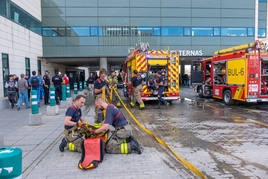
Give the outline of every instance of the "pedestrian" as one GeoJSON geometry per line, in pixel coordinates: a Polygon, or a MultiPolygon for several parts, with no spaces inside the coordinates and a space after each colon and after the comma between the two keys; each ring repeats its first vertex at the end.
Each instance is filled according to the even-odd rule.
{"type": "Polygon", "coordinates": [[[164,89],[164,84],[163,86],[164,80],[164,79],[161,74],[161,71],[158,71],[157,74],[157,78],[155,82],[155,85],[158,86],[158,93],[159,101],[158,105],[160,109],[161,104],[166,104],[166,102],[163,97],[164,89]]]}
{"type": "Polygon", "coordinates": [[[90,73],[89,78],[87,80],[88,87],[90,91],[93,91],[94,83],[95,80],[94,79],[93,73],[90,73]]]}
{"type": "Polygon", "coordinates": [[[44,80],[43,80],[41,75],[38,75],[38,76],[41,80],[41,84],[39,85],[40,95],[40,100],[42,100],[44,96],[44,87],[43,89],[44,80]]]}
{"type": "Polygon", "coordinates": [[[25,80],[27,81],[28,85],[28,102],[30,98],[31,86],[28,80],[29,80],[29,76],[27,75],[25,75],[25,80]]]}
{"type": "Polygon", "coordinates": [[[46,71],[44,77],[43,75],[44,86],[43,84],[44,90],[44,101],[45,105],[48,105],[49,103],[49,95],[50,81],[49,73],[50,72],[46,71]]]}
{"type": "Polygon", "coordinates": [[[145,108],[145,107],[144,103],[141,98],[141,93],[140,93],[142,89],[142,79],[137,70],[134,70],[134,75],[131,80],[130,84],[132,84],[134,92],[134,97],[130,104],[132,106],[130,107],[135,107],[137,101],[139,104],[140,111],[141,110],[145,108]]]}
{"type": "Polygon", "coordinates": [[[64,74],[63,81],[64,86],[65,85],[70,84],[69,79],[67,75],[68,74],[64,74]]]}
{"type": "Polygon", "coordinates": [[[55,88],[55,92],[56,104],[59,105],[60,103],[61,97],[61,93],[62,89],[61,91],[62,86],[61,88],[62,83],[62,79],[60,75],[59,76],[59,72],[57,72],[55,76],[52,78],[52,82],[53,82],[55,88]]]}
{"type": "MultiPolygon", "coordinates": [[[[106,98],[110,97],[109,96],[109,92],[107,88],[108,88],[108,82],[105,80],[107,73],[106,69],[101,69],[100,72],[100,78],[97,79],[94,83],[94,91],[95,99],[100,98],[102,98],[102,94],[104,86],[105,87],[107,87],[105,91],[106,98]]],[[[95,105],[95,127],[99,127],[103,119],[100,119],[99,116],[99,110],[95,105]]]]}
{"type": "MultiPolygon", "coordinates": [[[[15,102],[17,103],[19,96],[19,92],[17,87],[16,91],[15,102]]],[[[15,74],[13,74],[13,77],[17,84],[18,84],[18,80],[19,80],[18,76],[15,74]]]]}
{"type": "Polygon", "coordinates": [[[37,98],[38,104],[40,107],[40,87],[39,87],[41,84],[42,83],[42,79],[40,77],[36,76],[36,71],[32,71],[32,75],[29,79],[28,81],[31,86],[31,90],[36,90],[37,92],[37,98]]]}
{"type": "Polygon", "coordinates": [[[22,74],[20,75],[21,79],[19,79],[18,84],[19,95],[19,99],[17,105],[17,110],[21,110],[20,109],[21,102],[25,103],[27,109],[28,107],[29,109],[28,93],[28,83],[26,79],[24,78],[24,74],[22,74]]]}
{"type": "Polygon", "coordinates": [[[62,140],[61,145],[60,143],[59,149],[62,153],[67,145],[71,151],[81,152],[81,143],[83,139],[83,136],[78,137],[78,125],[79,121],[84,122],[86,122],[85,121],[82,115],[81,107],[83,107],[85,103],[85,97],[82,95],[77,95],[74,101],[74,104],[68,108],[65,115],[64,124],[64,136],[65,136],[62,140]]]}
{"type": "Polygon", "coordinates": [[[132,135],[128,122],[122,112],[115,106],[111,104],[107,104],[104,99],[100,98],[98,98],[95,103],[95,107],[96,105],[99,110],[106,110],[106,116],[104,121],[98,129],[94,130],[91,130],[92,134],[96,134],[101,133],[108,130],[110,125],[111,126],[112,126],[116,129],[114,130],[109,138],[106,143],[106,151],[107,153],[116,154],[128,154],[134,152],[141,154],[141,149],[139,144],[136,140],[132,135]]]}
{"type": "Polygon", "coordinates": [[[17,83],[14,79],[14,76],[13,75],[9,75],[9,80],[7,83],[6,81],[5,88],[7,88],[8,96],[8,98],[11,104],[11,108],[13,109],[16,101],[15,100],[17,89],[17,83]]]}

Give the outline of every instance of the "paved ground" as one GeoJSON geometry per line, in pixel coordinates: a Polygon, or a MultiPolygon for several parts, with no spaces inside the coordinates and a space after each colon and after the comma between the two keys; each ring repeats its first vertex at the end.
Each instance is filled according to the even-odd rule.
{"type": "MultiPolygon", "coordinates": [[[[209,178],[268,178],[268,132],[267,128],[257,124],[249,123],[236,123],[236,119],[243,120],[250,119],[259,121],[264,123],[268,123],[268,105],[246,105],[242,104],[230,107],[226,106],[220,101],[212,99],[198,99],[191,88],[184,88],[180,90],[182,98],[186,98],[160,110],[152,103],[146,103],[146,110],[141,112],[135,108],[131,110],[137,118],[142,124],[168,143],[180,156],[195,166],[209,178]]],[[[61,133],[63,129],[64,108],[60,110],[60,115],[53,117],[46,116],[46,107],[41,108],[43,123],[41,126],[28,126],[29,110],[14,111],[6,110],[2,110],[0,120],[1,124],[0,128],[0,132],[5,134],[5,144],[9,146],[20,147],[23,151],[23,178],[57,178],[61,177],[68,178],[167,178],[196,178],[196,175],[192,173],[187,169],[148,135],[143,132],[130,120],[131,125],[135,135],[144,147],[144,151],[142,155],[133,154],[129,155],[106,155],[104,160],[97,169],[86,171],[82,171],[76,167],[81,154],[67,151],[63,153],[58,151],[58,146],[61,139],[61,133]]],[[[91,101],[83,111],[89,124],[93,122],[94,109],[91,101]]],[[[129,117],[124,110],[125,115],[129,117]]]]}

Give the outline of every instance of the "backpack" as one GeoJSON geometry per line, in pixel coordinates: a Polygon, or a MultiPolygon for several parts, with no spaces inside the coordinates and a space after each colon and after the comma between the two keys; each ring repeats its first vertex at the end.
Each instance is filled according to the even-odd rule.
{"type": "Polygon", "coordinates": [[[34,88],[38,88],[39,86],[39,81],[37,77],[35,76],[32,77],[31,86],[34,88]]]}
{"type": "Polygon", "coordinates": [[[92,169],[97,168],[99,163],[102,162],[105,153],[104,148],[104,143],[102,139],[100,138],[88,138],[83,141],[81,145],[82,150],[82,154],[81,159],[78,164],[78,168],[86,170],[88,169],[92,169]]]}

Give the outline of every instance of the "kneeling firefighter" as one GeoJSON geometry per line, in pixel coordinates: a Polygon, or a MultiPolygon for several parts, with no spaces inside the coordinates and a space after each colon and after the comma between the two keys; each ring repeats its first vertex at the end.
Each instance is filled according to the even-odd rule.
{"type": "MultiPolygon", "coordinates": [[[[118,79],[116,75],[115,71],[111,71],[111,75],[109,79],[108,80],[110,90],[112,87],[116,90],[117,90],[118,83],[118,79]]],[[[121,103],[120,103],[118,98],[117,95],[116,96],[114,92],[112,98],[112,103],[114,104],[119,108],[121,107],[121,103]]]]}
{"type": "Polygon", "coordinates": [[[64,132],[65,137],[63,138],[59,148],[60,151],[63,152],[66,146],[67,146],[70,151],[82,152],[81,151],[81,142],[83,141],[83,137],[80,132],[78,127],[82,127],[80,126],[78,126],[79,121],[84,122],[85,122],[84,117],[83,119],[82,114],[81,107],[84,106],[85,102],[85,97],[82,95],[77,95],[74,101],[74,104],[68,108],[65,115],[64,126],[65,129],[64,132]]]}
{"type": "Polygon", "coordinates": [[[128,123],[123,114],[119,111],[117,107],[111,104],[107,104],[104,99],[100,98],[98,98],[95,103],[96,107],[97,107],[101,110],[106,110],[106,116],[104,121],[100,127],[100,128],[90,131],[94,134],[97,134],[107,130],[108,128],[109,130],[109,125],[112,125],[115,129],[106,143],[106,151],[107,153],[116,154],[126,154],[134,152],[141,154],[141,149],[139,144],[131,134],[128,123]]]}

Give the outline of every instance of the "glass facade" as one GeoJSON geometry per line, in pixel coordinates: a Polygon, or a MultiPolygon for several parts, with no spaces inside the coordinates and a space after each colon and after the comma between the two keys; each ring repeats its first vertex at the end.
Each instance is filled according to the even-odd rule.
{"type": "MultiPolygon", "coordinates": [[[[127,55],[129,48],[133,48],[140,42],[148,42],[151,49],[163,49],[169,45],[170,49],[185,50],[202,50],[204,56],[208,56],[221,49],[248,43],[254,41],[255,18],[255,1],[251,0],[193,0],[189,1],[175,0],[100,0],[42,0],[42,17],[43,53],[44,57],[122,57],[127,55]]],[[[266,37],[266,8],[266,2],[260,2],[259,35],[261,37],[266,37]]]]}
{"type": "MultiPolygon", "coordinates": [[[[212,37],[210,36],[237,37],[250,37],[254,36],[254,27],[138,27],[116,26],[115,27],[109,26],[110,27],[106,26],[102,27],[45,27],[42,28],[42,35],[45,37],[79,37],[102,36],[114,37],[119,36],[193,36],[191,37],[197,36],[212,37]]],[[[266,29],[260,27],[259,32],[259,37],[266,37],[266,29]]]]}
{"type": "Polygon", "coordinates": [[[40,35],[41,35],[41,22],[37,19],[11,1],[9,0],[0,0],[0,15],[1,15],[11,20],[16,23],[21,25],[30,30],[40,35]]]}

